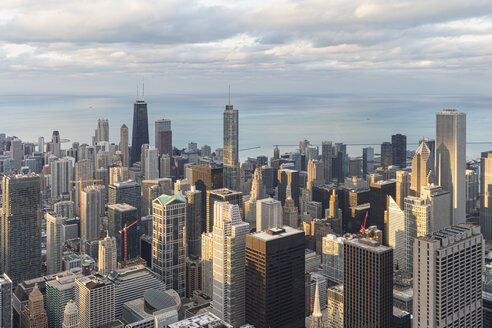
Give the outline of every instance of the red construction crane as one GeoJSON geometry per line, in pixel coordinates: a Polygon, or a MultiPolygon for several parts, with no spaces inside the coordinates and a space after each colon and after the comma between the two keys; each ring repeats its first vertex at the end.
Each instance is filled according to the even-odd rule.
{"type": "Polygon", "coordinates": [[[123,229],[119,230],[120,235],[121,234],[124,233],[124,261],[127,261],[127,233],[128,229],[134,225],[139,221],[137,220],[136,220],[128,226],[125,222],[123,229]]]}
{"type": "Polygon", "coordinates": [[[360,233],[361,232],[363,234],[365,234],[365,229],[366,223],[368,216],[368,211],[366,211],[366,213],[363,225],[361,225],[360,233]]]}

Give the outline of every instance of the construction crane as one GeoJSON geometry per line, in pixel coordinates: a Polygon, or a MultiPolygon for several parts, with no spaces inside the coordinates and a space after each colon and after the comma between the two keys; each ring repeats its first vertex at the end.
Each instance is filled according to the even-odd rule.
{"type": "Polygon", "coordinates": [[[366,213],[363,225],[361,225],[360,233],[364,235],[365,235],[365,228],[368,216],[368,211],[366,211],[366,213]]]}
{"type": "Polygon", "coordinates": [[[81,178],[78,180],[73,180],[69,182],[72,183],[79,183],[79,212],[81,209],[81,200],[82,186],[84,182],[96,182],[103,181],[105,180],[96,179],[92,179],[84,180],[81,178]]]}
{"type": "Polygon", "coordinates": [[[136,220],[128,226],[125,222],[123,229],[119,230],[120,235],[121,234],[123,233],[124,235],[124,260],[126,263],[127,259],[127,233],[128,229],[134,225],[139,221],[137,220],[136,220]]]}
{"type": "Polygon", "coordinates": [[[241,149],[238,150],[239,152],[244,151],[250,150],[257,149],[261,148],[261,146],[255,146],[257,147],[253,147],[241,149]]]}

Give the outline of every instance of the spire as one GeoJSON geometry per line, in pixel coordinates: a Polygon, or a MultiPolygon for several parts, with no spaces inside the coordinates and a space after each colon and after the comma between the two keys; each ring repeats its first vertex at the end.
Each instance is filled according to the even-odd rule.
{"type": "Polygon", "coordinates": [[[318,281],[316,281],[315,295],[314,302],[314,310],[312,314],[312,317],[311,328],[324,328],[323,322],[322,319],[322,314],[320,309],[319,296],[319,292],[318,281]]]}

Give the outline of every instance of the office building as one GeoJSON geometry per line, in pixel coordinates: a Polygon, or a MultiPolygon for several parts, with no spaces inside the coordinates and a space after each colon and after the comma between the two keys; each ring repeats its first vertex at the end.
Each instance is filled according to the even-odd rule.
{"type": "Polygon", "coordinates": [[[287,169],[278,169],[278,198],[282,203],[282,205],[285,205],[285,201],[287,197],[287,186],[290,186],[291,192],[291,196],[294,201],[295,206],[299,209],[299,198],[300,194],[299,185],[299,172],[295,170],[287,169]]]}
{"type": "Polygon", "coordinates": [[[141,158],[141,147],[145,144],[149,144],[148,120],[147,107],[147,103],[143,100],[136,100],[134,104],[133,122],[132,133],[131,153],[130,160],[130,166],[137,162],[140,162],[141,158]]]}
{"type": "Polygon", "coordinates": [[[45,214],[46,228],[46,258],[47,274],[54,274],[58,272],[62,271],[62,259],[64,242],[62,229],[63,227],[63,218],[59,215],[53,212],[48,212],[45,214]]]}
{"type": "Polygon", "coordinates": [[[192,257],[187,259],[186,264],[186,297],[191,299],[194,295],[194,291],[202,291],[202,273],[201,260],[197,257],[192,256],[192,257]]]}
{"type": "Polygon", "coordinates": [[[201,212],[202,208],[201,203],[202,198],[201,196],[201,192],[195,189],[195,186],[191,186],[191,190],[183,192],[186,197],[187,204],[186,215],[186,232],[187,246],[188,256],[194,256],[199,257],[201,253],[201,245],[202,223],[203,218],[201,212]]]}
{"type": "Polygon", "coordinates": [[[100,235],[101,216],[104,215],[105,204],[104,197],[104,186],[98,185],[92,185],[94,186],[89,186],[82,190],[81,197],[80,238],[85,242],[99,239],[100,235]]]}
{"type": "Polygon", "coordinates": [[[166,119],[160,119],[155,121],[155,147],[157,148],[159,156],[160,155],[166,154],[172,157],[172,138],[171,121],[166,119]]]}
{"type": "Polygon", "coordinates": [[[384,230],[384,213],[386,209],[387,203],[387,196],[391,196],[395,200],[396,192],[396,182],[389,180],[381,180],[370,184],[370,214],[365,227],[375,225],[381,230],[384,230]]]}
{"type": "Polygon", "coordinates": [[[83,276],[75,280],[75,301],[78,307],[79,317],[79,328],[86,328],[99,327],[112,322],[115,320],[115,285],[108,280],[102,280],[94,276],[83,276]]]}
{"type": "Polygon", "coordinates": [[[391,139],[392,159],[392,165],[398,166],[398,167],[402,169],[406,167],[407,138],[405,135],[397,134],[396,135],[392,135],[391,139]]]}
{"type": "Polygon", "coordinates": [[[61,141],[59,131],[53,131],[52,135],[52,139],[50,144],[49,144],[51,152],[54,156],[59,157],[57,158],[61,157],[61,141]]]}
{"type": "Polygon", "coordinates": [[[223,116],[223,147],[224,181],[224,187],[234,190],[239,190],[239,175],[238,136],[239,132],[238,127],[238,109],[233,109],[233,105],[228,104],[225,108],[223,116]]]}
{"type": "Polygon", "coordinates": [[[131,180],[122,182],[118,182],[114,184],[108,186],[108,205],[115,204],[120,204],[125,203],[137,208],[137,211],[139,218],[141,214],[141,198],[142,188],[139,184],[131,180]]]}
{"type": "Polygon", "coordinates": [[[307,173],[308,175],[307,180],[307,184],[306,189],[309,190],[310,194],[312,194],[313,185],[314,186],[324,185],[324,168],[322,163],[316,160],[311,160],[308,162],[307,169],[307,173]]]}
{"type": "Polygon", "coordinates": [[[436,115],[435,167],[437,184],[443,187],[444,190],[451,192],[452,198],[453,219],[452,224],[464,223],[466,218],[465,191],[466,148],[466,114],[456,110],[446,109],[436,115]]]}
{"type": "Polygon", "coordinates": [[[5,272],[10,278],[15,286],[22,281],[41,276],[41,208],[40,177],[34,174],[26,175],[4,176],[2,188],[3,192],[3,208],[1,212],[1,220],[2,234],[0,252],[0,272],[5,272]]]}
{"type": "Polygon", "coordinates": [[[242,221],[239,206],[224,202],[219,201],[214,203],[213,249],[213,286],[212,307],[213,313],[223,320],[235,327],[238,327],[245,323],[245,242],[246,235],[249,231],[249,224],[242,221]]]}
{"type": "Polygon", "coordinates": [[[434,182],[435,179],[434,174],[434,155],[430,149],[427,142],[422,141],[418,147],[413,158],[412,163],[412,169],[410,190],[412,195],[415,196],[420,197],[424,187],[434,182]]]}
{"type": "Polygon", "coordinates": [[[214,225],[213,221],[214,217],[214,203],[218,201],[221,202],[227,202],[238,205],[241,213],[241,218],[243,215],[243,195],[241,192],[228,189],[229,188],[219,188],[221,189],[209,190],[207,191],[206,206],[207,213],[207,217],[206,232],[211,232],[214,225]]]}
{"type": "Polygon", "coordinates": [[[131,259],[139,256],[139,250],[138,243],[140,235],[138,230],[139,224],[138,213],[136,208],[128,204],[122,203],[124,204],[114,204],[108,205],[108,234],[116,239],[117,259],[118,262],[124,260],[125,246],[124,239],[125,233],[121,231],[125,228],[123,227],[133,225],[126,230],[127,241],[127,259],[131,259]]]}
{"type": "Polygon", "coordinates": [[[452,225],[451,218],[452,220],[452,202],[451,193],[443,190],[441,186],[430,185],[423,188],[422,192],[421,197],[431,204],[431,209],[430,232],[441,230],[448,227],[452,225]]]}
{"type": "Polygon", "coordinates": [[[480,175],[480,226],[484,239],[488,242],[492,242],[492,150],[487,152],[482,152],[481,156],[480,175]]]}
{"type": "Polygon", "coordinates": [[[386,168],[392,164],[392,153],[393,155],[392,148],[392,144],[389,142],[383,142],[381,145],[381,166],[384,168],[386,168]]]}
{"type": "Polygon", "coordinates": [[[383,246],[378,241],[366,238],[345,239],[344,244],[344,327],[369,327],[390,328],[393,309],[393,251],[391,247],[383,246]]]}
{"type": "Polygon", "coordinates": [[[482,308],[482,276],[484,243],[479,227],[465,224],[459,224],[415,239],[414,245],[413,286],[413,327],[483,327],[482,308]]]}
{"type": "Polygon", "coordinates": [[[102,276],[108,275],[117,269],[117,250],[116,239],[107,235],[104,239],[100,240],[99,239],[98,262],[98,273],[102,276]]]}
{"type": "Polygon", "coordinates": [[[27,305],[22,312],[21,319],[21,327],[30,328],[48,328],[48,318],[44,306],[44,295],[40,292],[37,283],[29,296],[29,300],[27,305]]]}
{"type": "Polygon", "coordinates": [[[129,167],[130,161],[129,136],[128,131],[128,127],[124,124],[123,124],[120,129],[120,138],[119,149],[122,155],[122,166],[125,167],[129,167]]]}
{"type": "Polygon", "coordinates": [[[51,175],[51,198],[57,198],[65,194],[68,194],[71,190],[71,184],[70,182],[73,178],[73,168],[72,161],[67,159],[61,159],[53,161],[50,165],[51,175]]]}
{"type": "Polygon", "coordinates": [[[344,306],[343,308],[344,301],[344,297],[343,284],[339,284],[334,286],[327,289],[327,323],[326,328],[337,328],[344,327],[343,321],[344,311],[344,306]]]}
{"type": "Polygon", "coordinates": [[[64,316],[63,321],[62,328],[79,328],[80,326],[79,315],[77,306],[73,300],[71,300],[67,302],[67,303],[64,310],[64,316]]]}
{"type": "Polygon", "coordinates": [[[270,228],[278,227],[283,225],[282,222],[282,207],[280,201],[275,200],[272,198],[265,198],[267,199],[258,200],[256,203],[256,231],[264,231],[270,228]]]}
{"type": "Polygon", "coordinates": [[[251,186],[251,190],[249,198],[244,204],[244,212],[245,220],[252,226],[256,226],[256,211],[257,201],[266,198],[266,189],[262,178],[262,174],[260,169],[256,168],[252,178],[251,186]]]}
{"type": "Polygon", "coordinates": [[[7,328],[12,328],[12,282],[6,273],[0,274],[0,327],[7,328]]]}
{"type": "Polygon", "coordinates": [[[201,237],[201,246],[202,280],[202,290],[205,295],[212,297],[213,295],[213,236],[211,232],[207,233],[203,233],[201,237]]]}
{"type": "Polygon", "coordinates": [[[304,327],[304,239],[303,232],[288,226],[281,226],[246,235],[246,322],[257,327],[304,327]]]}
{"type": "Polygon", "coordinates": [[[409,172],[407,171],[398,170],[397,172],[396,170],[396,185],[395,200],[397,205],[401,208],[403,207],[404,199],[406,197],[410,195],[411,176],[409,172]]]}
{"type": "Polygon", "coordinates": [[[289,184],[286,189],[286,200],[282,210],[282,214],[283,224],[291,227],[296,228],[299,226],[298,221],[298,209],[296,206],[291,194],[291,187],[289,184]]]}
{"type": "Polygon", "coordinates": [[[99,142],[109,142],[109,123],[108,119],[98,119],[98,122],[94,137],[95,145],[99,142]]]}
{"type": "Polygon", "coordinates": [[[53,205],[54,211],[56,214],[66,218],[73,218],[74,216],[74,202],[72,201],[59,201],[53,205]]]}
{"type": "Polygon", "coordinates": [[[324,171],[324,177],[325,183],[330,183],[330,182],[332,178],[332,142],[330,141],[323,141],[322,144],[322,152],[321,159],[324,171]]]}
{"type": "Polygon", "coordinates": [[[365,147],[367,148],[363,148],[362,167],[362,173],[364,178],[365,178],[367,174],[372,173],[374,169],[374,148],[370,147],[365,147]]]}
{"type": "MultiPolygon", "coordinates": [[[[391,196],[387,196],[387,209],[385,213],[385,238],[384,238],[386,245],[391,246],[394,250],[393,262],[399,269],[408,270],[407,265],[407,232],[406,228],[410,225],[405,216],[405,213],[391,196]]],[[[408,219],[415,219],[414,214],[408,219]]]]}
{"type": "Polygon", "coordinates": [[[144,164],[143,170],[144,172],[144,179],[149,180],[158,179],[159,177],[159,170],[158,153],[157,149],[151,146],[150,147],[146,149],[145,148],[142,156],[145,156],[144,160],[142,160],[142,164],[144,164]]]}
{"type": "Polygon", "coordinates": [[[167,287],[175,290],[181,297],[185,297],[186,289],[186,247],[185,238],[186,210],[187,202],[183,195],[162,195],[153,201],[153,231],[152,270],[158,274],[165,283],[167,287]]]}
{"type": "Polygon", "coordinates": [[[214,167],[207,165],[193,165],[192,168],[192,179],[190,182],[191,185],[195,185],[197,190],[201,191],[202,195],[202,214],[203,218],[202,231],[207,231],[207,190],[211,190],[215,189],[222,188],[223,184],[223,171],[221,167],[214,167]]]}
{"type": "Polygon", "coordinates": [[[46,281],[45,286],[46,308],[50,327],[61,327],[64,319],[64,314],[66,303],[75,298],[75,281],[76,277],[82,275],[69,272],[65,273],[57,274],[55,279],[46,281]]]}
{"type": "Polygon", "coordinates": [[[345,238],[334,234],[328,234],[322,238],[322,254],[323,274],[332,282],[339,283],[343,283],[343,268],[344,258],[343,254],[345,238]]]}
{"type": "Polygon", "coordinates": [[[477,202],[479,198],[479,175],[475,169],[467,169],[465,172],[465,186],[466,190],[465,194],[466,206],[466,215],[474,214],[477,208],[477,202]]]}

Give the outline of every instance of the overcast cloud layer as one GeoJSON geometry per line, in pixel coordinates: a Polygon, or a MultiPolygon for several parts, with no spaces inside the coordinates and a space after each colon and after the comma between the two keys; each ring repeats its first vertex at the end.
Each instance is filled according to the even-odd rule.
{"type": "Polygon", "coordinates": [[[289,92],[293,91],[392,92],[480,93],[488,91],[492,56],[492,1],[480,0],[391,1],[387,0],[360,1],[356,0],[255,1],[202,1],[102,0],[96,1],[62,0],[27,1],[1,0],[0,5],[0,87],[4,93],[77,92],[128,92],[144,76],[151,91],[193,92],[216,91],[230,83],[240,92],[289,92]]]}

